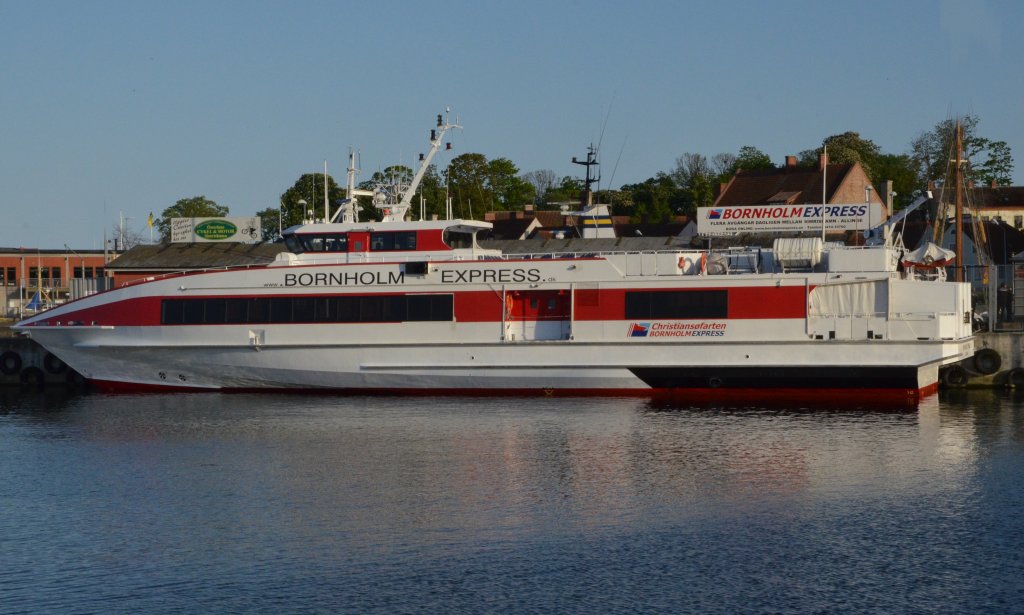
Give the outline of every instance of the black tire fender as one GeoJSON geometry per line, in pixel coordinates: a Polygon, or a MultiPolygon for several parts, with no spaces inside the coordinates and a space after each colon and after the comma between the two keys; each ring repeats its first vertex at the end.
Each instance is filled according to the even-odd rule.
{"type": "Polygon", "coordinates": [[[942,382],[948,386],[962,386],[966,384],[968,379],[968,375],[965,369],[959,365],[952,365],[946,368],[942,376],[942,382]]]}
{"type": "Polygon", "coordinates": [[[37,367],[30,366],[21,371],[20,378],[22,385],[33,387],[42,387],[45,381],[45,375],[43,371],[37,367]]]}
{"type": "Polygon", "coordinates": [[[1002,364],[1001,356],[996,350],[989,348],[982,348],[975,353],[973,359],[974,368],[980,373],[984,375],[990,375],[998,372],[1002,364]]]}
{"type": "Polygon", "coordinates": [[[47,372],[55,375],[60,374],[67,370],[67,365],[57,356],[51,353],[47,353],[42,364],[47,372]]]}
{"type": "Polygon", "coordinates": [[[0,372],[7,375],[14,375],[20,373],[23,363],[21,357],[17,352],[11,351],[7,351],[0,354],[0,372]]]}
{"type": "Polygon", "coordinates": [[[1012,369],[1007,372],[1007,384],[1015,387],[1016,388],[1020,388],[1024,387],[1024,368],[1017,367],[1012,369]]]}

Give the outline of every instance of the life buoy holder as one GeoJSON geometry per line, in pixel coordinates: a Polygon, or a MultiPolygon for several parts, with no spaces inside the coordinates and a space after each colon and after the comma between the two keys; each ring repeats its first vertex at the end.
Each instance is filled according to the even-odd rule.
{"type": "Polygon", "coordinates": [[[67,369],[67,365],[58,357],[51,353],[47,353],[44,359],[43,364],[45,370],[51,374],[61,374],[67,369]]]}
{"type": "MultiPolygon", "coordinates": [[[[697,261],[689,256],[681,256],[678,261],[678,267],[685,272],[686,271],[691,269],[696,265],[697,261]]],[[[699,261],[700,265],[699,273],[703,275],[706,271],[706,265],[707,257],[706,253],[701,253],[699,261]]]]}
{"type": "Polygon", "coordinates": [[[14,375],[20,373],[23,363],[21,357],[17,352],[11,351],[6,351],[0,355],[0,372],[7,375],[14,375]]]}

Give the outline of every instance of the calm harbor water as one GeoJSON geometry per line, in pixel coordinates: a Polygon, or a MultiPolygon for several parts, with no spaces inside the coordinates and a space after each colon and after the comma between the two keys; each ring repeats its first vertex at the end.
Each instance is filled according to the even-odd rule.
{"type": "Polygon", "coordinates": [[[278,395],[108,395],[0,392],[0,612],[381,612],[1004,613],[1024,611],[1024,400],[991,391],[929,398],[913,409],[690,407],[630,399],[424,399],[278,395]]]}

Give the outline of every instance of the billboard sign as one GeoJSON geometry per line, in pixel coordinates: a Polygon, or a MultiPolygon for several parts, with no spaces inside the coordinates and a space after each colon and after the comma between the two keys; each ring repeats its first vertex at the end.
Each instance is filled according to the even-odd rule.
{"type": "Polygon", "coordinates": [[[259,217],[234,217],[230,218],[171,218],[171,239],[172,243],[215,242],[229,242],[256,243],[261,240],[261,221],[259,217]]]}
{"type": "Polygon", "coordinates": [[[851,204],[828,204],[824,206],[824,227],[822,204],[748,205],[698,208],[697,225],[699,236],[725,236],[740,233],[761,233],[807,231],[831,231],[866,230],[882,222],[882,209],[879,203],[855,203],[851,204]]]}

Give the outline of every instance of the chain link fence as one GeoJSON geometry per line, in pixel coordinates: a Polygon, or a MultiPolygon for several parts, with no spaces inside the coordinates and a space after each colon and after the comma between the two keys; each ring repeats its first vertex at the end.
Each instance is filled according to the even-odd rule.
{"type": "MultiPolygon", "coordinates": [[[[968,265],[964,267],[964,279],[972,285],[972,306],[975,330],[1001,332],[1024,331],[1024,264],[1012,264],[1008,265],[968,265]]],[[[952,280],[955,276],[955,270],[949,269],[948,279],[952,280]]]]}

